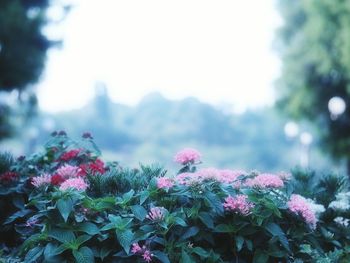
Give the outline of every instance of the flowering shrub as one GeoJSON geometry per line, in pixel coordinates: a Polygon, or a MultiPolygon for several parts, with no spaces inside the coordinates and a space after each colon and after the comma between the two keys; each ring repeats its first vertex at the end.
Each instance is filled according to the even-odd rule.
{"type": "MultiPolygon", "coordinates": [[[[0,157],[0,210],[5,211],[0,218],[0,246],[4,262],[222,262],[349,262],[349,207],[335,203],[348,201],[348,195],[332,191],[333,197],[327,195],[327,189],[334,189],[339,179],[319,179],[319,193],[313,195],[301,193],[305,188],[300,180],[300,172],[293,172],[294,177],[285,173],[277,174],[224,170],[213,168],[197,169],[201,154],[193,149],[187,149],[175,155],[174,160],[181,165],[178,173],[168,173],[162,167],[141,165],[138,169],[123,168],[116,162],[104,163],[91,135],[87,133],[77,142],[70,139],[64,132],[54,133],[42,153],[16,160],[5,154],[0,157]]],[[[346,191],[345,185],[341,190],[346,191]]]]}

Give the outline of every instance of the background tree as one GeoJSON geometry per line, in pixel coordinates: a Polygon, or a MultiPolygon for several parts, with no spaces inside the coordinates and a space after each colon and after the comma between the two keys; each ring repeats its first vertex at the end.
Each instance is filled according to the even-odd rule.
{"type": "MultiPolygon", "coordinates": [[[[28,87],[38,81],[45,64],[47,50],[54,44],[43,35],[42,30],[49,21],[45,14],[50,2],[49,0],[0,0],[0,93],[9,92],[14,90],[18,90],[18,102],[20,110],[21,115],[25,118],[31,114],[36,105],[36,98],[33,92],[29,92],[23,93],[24,89],[28,91],[28,87]]],[[[9,117],[11,113],[14,113],[13,104],[13,100],[11,103],[2,101],[0,104],[0,140],[11,135],[12,129],[12,125],[9,117]]]]}
{"type": "Polygon", "coordinates": [[[301,0],[297,1],[279,0],[279,9],[284,21],[283,25],[278,32],[277,45],[283,61],[281,77],[277,83],[280,96],[279,105],[282,108],[294,118],[307,118],[319,127],[321,145],[336,159],[347,159],[348,173],[350,169],[350,0],[301,0]],[[338,116],[331,116],[328,107],[329,100],[334,97],[340,97],[347,106],[344,113],[338,116]]]}

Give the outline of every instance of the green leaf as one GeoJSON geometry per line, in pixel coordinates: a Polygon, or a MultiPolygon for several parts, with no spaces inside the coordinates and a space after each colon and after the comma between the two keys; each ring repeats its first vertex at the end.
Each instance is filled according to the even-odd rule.
{"type": "Polygon", "coordinates": [[[208,258],[210,255],[211,254],[202,248],[200,247],[194,247],[192,251],[198,255],[203,259],[208,258]]]}
{"type": "Polygon", "coordinates": [[[68,249],[64,244],[58,246],[52,243],[48,243],[45,248],[44,253],[45,262],[49,262],[54,261],[55,256],[62,254],[64,251],[68,249]]]}
{"type": "Polygon", "coordinates": [[[123,195],[123,203],[125,204],[129,202],[132,198],[135,192],[132,188],[131,190],[123,195]]]}
{"type": "Polygon", "coordinates": [[[164,252],[159,251],[155,250],[157,251],[152,251],[152,252],[154,255],[160,262],[165,263],[170,263],[170,261],[168,257],[164,252]]]}
{"type": "Polygon", "coordinates": [[[79,236],[75,241],[75,242],[78,248],[81,244],[82,244],[91,239],[92,237],[93,236],[85,235],[81,235],[83,236],[79,236]]]}
{"type": "Polygon", "coordinates": [[[90,248],[86,247],[83,247],[78,250],[73,250],[73,255],[77,263],[94,263],[94,257],[93,253],[90,248]]]}
{"type": "Polygon", "coordinates": [[[106,257],[110,254],[112,250],[106,247],[102,247],[99,253],[99,256],[101,259],[103,261],[105,257],[106,257]]]}
{"type": "Polygon", "coordinates": [[[42,255],[44,248],[40,246],[37,247],[35,247],[28,251],[28,252],[25,257],[24,262],[25,263],[37,262],[35,261],[42,255]]]}
{"type": "Polygon", "coordinates": [[[145,208],[140,205],[133,205],[135,206],[131,206],[131,209],[136,218],[140,220],[141,221],[142,221],[146,218],[147,214],[147,212],[145,208]]]}
{"type": "Polygon", "coordinates": [[[234,239],[235,237],[235,242],[238,253],[242,248],[244,243],[244,238],[241,236],[235,236],[234,239]]]}
{"type": "Polygon", "coordinates": [[[258,250],[255,251],[253,259],[253,263],[264,263],[268,262],[268,260],[269,256],[265,253],[264,252],[264,251],[258,249],[258,250]]]}
{"type": "Polygon", "coordinates": [[[183,248],[182,250],[180,263],[192,263],[196,261],[194,260],[193,259],[190,255],[189,256],[183,248]]]}
{"type": "Polygon", "coordinates": [[[26,209],[22,210],[21,210],[13,214],[9,217],[7,219],[3,224],[7,224],[11,223],[16,220],[16,219],[21,218],[27,215],[31,212],[32,212],[32,210],[26,209]]]}
{"type": "Polygon", "coordinates": [[[146,189],[144,192],[143,190],[140,194],[140,205],[141,205],[146,201],[150,194],[149,193],[146,189]]]}
{"type": "Polygon", "coordinates": [[[123,248],[126,253],[128,254],[130,249],[130,247],[133,241],[134,237],[134,236],[133,232],[129,229],[122,231],[116,231],[117,237],[118,240],[120,244],[123,248]]]}
{"type": "Polygon", "coordinates": [[[247,248],[249,251],[253,251],[253,242],[251,240],[247,239],[245,239],[245,243],[247,248]]]}
{"type": "Polygon", "coordinates": [[[234,226],[225,224],[221,224],[217,225],[214,229],[214,232],[223,233],[235,233],[237,230],[234,226]]]}
{"type": "Polygon", "coordinates": [[[285,235],[285,234],[281,228],[276,224],[272,222],[269,222],[265,227],[266,230],[274,236],[277,236],[282,245],[286,250],[290,252],[289,242],[288,241],[285,235]]]}
{"type": "Polygon", "coordinates": [[[90,235],[95,235],[99,233],[100,231],[98,227],[94,224],[90,222],[85,222],[81,224],[80,224],[78,228],[80,232],[81,231],[84,232],[90,235]]]}
{"type": "Polygon", "coordinates": [[[200,212],[199,214],[199,218],[208,228],[213,229],[214,227],[214,225],[213,220],[210,214],[206,212],[200,212]]]}
{"type": "Polygon", "coordinates": [[[217,214],[221,215],[225,212],[224,211],[223,207],[222,202],[218,196],[214,193],[210,192],[205,192],[204,197],[204,199],[208,202],[210,206],[217,214]]]}
{"type": "Polygon", "coordinates": [[[199,228],[195,226],[188,228],[185,233],[181,236],[180,240],[185,240],[190,237],[194,236],[199,232],[199,228]]]}
{"type": "Polygon", "coordinates": [[[63,218],[65,222],[67,222],[69,215],[72,212],[73,208],[73,202],[71,198],[69,197],[65,199],[59,199],[57,203],[57,207],[60,212],[60,213],[63,218]]]}
{"type": "Polygon", "coordinates": [[[74,234],[73,232],[69,230],[65,230],[56,228],[57,229],[53,229],[49,232],[48,236],[57,240],[61,242],[61,243],[65,243],[65,244],[73,241],[76,239],[74,234]]]}
{"type": "Polygon", "coordinates": [[[174,220],[175,224],[178,225],[185,227],[187,226],[187,223],[180,217],[175,217],[174,220]]]}

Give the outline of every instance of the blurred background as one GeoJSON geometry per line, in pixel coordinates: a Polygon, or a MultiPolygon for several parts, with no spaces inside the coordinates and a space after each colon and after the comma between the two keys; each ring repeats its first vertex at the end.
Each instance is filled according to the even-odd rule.
{"type": "Polygon", "coordinates": [[[107,160],[116,160],[125,165],[159,162],[171,166],[173,153],[184,147],[194,147],[203,153],[205,165],[225,168],[267,171],[287,170],[298,165],[319,170],[331,170],[341,173],[350,173],[350,0],[301,0],[297,1],[279,0],[254,1],[208,0],[149,1],[133,0],[126,1],[104,0],[0,0],[0,148],[18,155],[32,153],[40,148],[54,130],[64,130],[74,139],[87,131],[91,132],[107,160]]]}

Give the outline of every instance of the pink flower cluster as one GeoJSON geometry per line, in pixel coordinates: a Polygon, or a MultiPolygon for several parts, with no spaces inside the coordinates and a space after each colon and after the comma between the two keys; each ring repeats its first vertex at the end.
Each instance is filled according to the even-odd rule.
{"type": "Polygon", "coordinates": [[[77,166],[73,166],[66,164],[57,169],[56,173],[62,177],[62,178],[66,178],[77,177],[80,175],[81,171],[81,169],[77,166]]]}
{"type": "Polygon", "coordinates": [[[185,148],[177,153],[174,157],[174,161],[177,163],[184,165],[188,164],[192,164],[196,162],[196,161],[200,161],[201,156],[200,152],[194,149],[190,148],[185,148]]]}
{"type": "Polygon", "coordinates": [[[150,209],[150,211],[146,217],[147,218],[153,221],[159,221],[163,220],[165,216],[166,210],[164,207],[154,207],[150,209]]]}
{"type": "Polygon", "coordinates": [[[218,182],[231,184],[232,182],[236,187],[238,183],[239,185],[238,178],[240,176],[245,174],[247,174],[243,171],[236,170],[238,171],[230,170],[221,170],[214,168],[207,168],[198,171],[194,173],[182,173],[177,175],[175,179],[175,181],[179,183],[180,184],[186,185],[190,185],[196,183],[200,183],[207,180],[213,180],[218,182]]]}
{"type": "Polygon", "coordinates": [[[69,189],[69,188],[74,189],[81,191],[85,191],[87,189],[88,185],[80,175],[81,170],[79,167],[75,166],[68,165],[64,165],[57,169],[55,174],[51,175],[45,174],[38,176],[32,178],[32,185],[38,188],[44,185],[50,185],[59,186],[59,189],[63,191],[69,189]]]}
{"type": "Polygon", "coordinates": [[[31,180],[32,185],[38,188],[42,186],[51,184],[51,175],[47,174],[44,174],[40,176],[33,177],[31,180]]]}
{"type": "Polygon", "coordinates": [[[237,195],[233,197],[232,196],[228,196],[223,204],[225,210],[235,212],[245,216],[249,215],[251,213],[251,209],[254,208],[254,204],[250,202],[247,199],[249,198],[245,195],[237,195]]]}
{"type": "Polygon", "coordinates": [[[84,191],[86,190],[88,186],[86,182],[85,182],[83,178],[79,177],[75,178],[70,178],[64,181],[59,188],[62,191],[64,191],[68,189],[75,189],[80,191],[84,191]]]}
{"type": "Polygon", "coordinates": [[[289,210],[295,214],[300,215],[304,220],[308,225],[309,223],[310,228],[315,229],[317,221],[316,216],[314,212],[311,208],[311,207],[305,198],[299,195],[295,194],[293,194],[290,199],[287,203],[289,210]]]}
{"type": "Polygon", "coordinates": [[[174,186],[174,184],[173,179],[166,177],[159,177],[161,178],[157,178],[157,187],[160,189],[168,189],[174,186]]]}
{"type": "Polygon", "coordinates": [[[284,186],[284,183],[280,176],[272,174],[266,174],[260,174],[255,177],[251,179],[248,179],[245,184],[250,187],[265,188],[280,188],[284,186]]]}
{"type": "Polygon", "coordinates": [[[143,259],[148,263],[152,261],[153,254],[151,254],[150,250],[146,249],[145,245],[144,247],[143,245],[142,249],[138,243],[133,243],[132,245],[131,252],[134,254],[138,254],[142,255],[143,259]]]}

